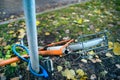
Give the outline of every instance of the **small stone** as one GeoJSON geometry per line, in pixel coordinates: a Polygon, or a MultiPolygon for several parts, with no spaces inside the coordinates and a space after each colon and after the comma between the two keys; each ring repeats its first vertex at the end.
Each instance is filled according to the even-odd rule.
{"type": "Polygon", "coordinates": [[[90,77],[91,80],[95,80],[97,78],[95,74],[92,74],[90,77]]]}
{"type": "Polygon", "coordinates": [[[26,70],[29,71],[29,66],[27,66],[26,70]]]}
{"type": "Polygon", "coordinates": [[[117,24],[120,25],[120,21],[118,21],[117,24]]]}
{"type": "Polygon", "coordinates": [[[88,27],[92,30],[94,30],[95,29],[93,25],[91,25],[88,27]]]}
{"type": "Polygon", "coordinates": [[[7,12],[3,12],[4,16],[6,13],[7,12]]]}
{"type": "Polygon", "coordinates": [[[2,45],[2,46],[6,46],[7,44],[7,42],[3,42],[2,45]]]}
{"type": "Polygon", "coordinates": [[[63,40],[69,40],[70,38],[68,35],[67,37],[63,37],[63,40]]]}
{"type": "Polygon", "coordinates": [[[87,28],[88,31],[90,31],[90,28],[87,28]]]}
{"type": "Polygon", "coordinates": [[[71,13],[74,15],[77,13],[73,12],[71,13]]]}
{"type": "Polygon", "coordinates": [[[90,22],[90,20],[86,19],[85,18],[84,22],[90,22]]]}
{"type": "Polygon", "coordinates": [[[114,27],[114,25],[112,24],[108,24],[109,27],[114,27]]]}
{"type": "Polygon", "coordinates": [[[0,73],[0,79],[2,80],[6,80],[6,75],[5,77],[4,73],[0,73]]]}
{"type": "Polygon", "coordinates": [[[92,16],[94,15],[89,13],[88,16],[92,16]]]}
{"type": "Polygon", "coordinates": [[[66,32],[65,33],[69,34],[70,32],[70,30],[68,29],[64,31],[66,32]]]}

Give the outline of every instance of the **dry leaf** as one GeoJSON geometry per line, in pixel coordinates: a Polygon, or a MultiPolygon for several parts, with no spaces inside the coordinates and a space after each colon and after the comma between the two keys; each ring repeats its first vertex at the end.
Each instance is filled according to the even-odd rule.
{"type": "Polygon", "coordinates": [[[96,62],[102,62],[102,60],[100,59],[96,59],[96,62]]]}
{"type": "Polygon", "coordinates": [[[63,67],[61,66],[57,66],[57,68],[58,72],[62,71],[63,67]]]}
{"type": "Polygon", "coordinates": [[[3,48],[6,50],[7,50],[11,48],[11,47],[12,46],[8,45],[3,48]]]}
{"type": "Polygon", "coordinates": [[[4,60],[0,58],[0,62],[4,60]]]}
{"type": "Polygon", "coordinates": [[[102,24],[103,20],[102,19],[99,20],[102,24]]]}
{"type": "Polygon", "coordinates": [[[47,36],[51,34],[49,32],[45,32],[46,37],[47,36]]]}
{"type": "Polygon", "coordinates": [[[94,10],[95,13],[100,14],[101,14],[101,11],[99,10],[94,10]]]}
{"type": "Polygon", "coordinates": [[[57,25],[56,26],[60,24],[56,19],[54,22],[53,20],[53,25],[57,25]]]}
{"type": "Polygon", "coordinates": [[[22,33],[20,34],[19,34],[18,38],[20,39],[24,38],[25,34],[26,33],[22,33]]]}
{"type": "Polygon", "coordinates": [[[107,54],[106,52],[106,56],[109,57],[113,57],[113,55],[112,54],[108,52],[107,54]]]}
{"type": "Polygon", "coordinates": [[[92,59],[93,57],[94,56],[90,55],[89,54],[88,59],[92,59]]]}
{"type": "Polygon", "coordinates": [[[79,79],[82,80],[88,80],[88,78],[85,74],[85,76],[83,76],[79,79]]]}
{"type": "Polygon", "coordinates": [[[114,46],[113,51],[115,55],[120,55],[120,45],[117,41],[115,44],[114,42],[114,46]]]}
{"type": "Polygon", "coordinates": [[[24,27],[26,26],[21,24],[20,27],[24,27]]]}
{"type": "Polygon", "coordinates": [[[15,32],[12,30],[7,33],[12,34],[15,32]]]}
{"type": "Polygon", "coordinates": [[[90,60],[94,63],[96,63],[96,60],[94,59],[88,59],[90,60]]]}
{"type": "Polygon", "coordinates": [[[13,37],[16,37],[18,35],[14,34],[13,33],[13,37]]]}
{"type": "Polygon", "coordinates": [[[7,19],[8,18],[4,18],[5,22],[7,19]]]}
{"type": "Polygon", "coordinates": [[[82,18],[77,21],[78,24],[82,24],[83,23],[83,19],[82,18]]]}
{"type": "Polygon", "coordinates": [[[74,15],[77,13],[73,12],[71,13],[74,15]]]}
{"type": "Polygon", "coordinates": [[[95,58],[99,58],[99,56],[97,55],[95,55],[95,58]]]}
{"type": "Polygon", "coordinates": [[[109,72],[105,70],[101,72],[100,73],[101,77],[105,77],[105,75],[109,72]]]}
{"type": "Polygon", "coordinates": [[[16,17],[13,15],[10,16],[11,20],[12,19],[16,17]]]}
{"type": "Polygon", "coordinates": [[[40,21],[36,21],[36,26],[40,25],[40,21]]]}
{"type": "Polygon", "coordinates": [[[81,59],[82,62],[87,63],[87,60],[85,59],[81,59]]]}
{"type": "Polygon", "coordinates": [[[70,69],[72,70],[65,69],[65,71],[62,71],[62,75],[66,77],[68,79],[74,79],[75,74],[74,70],[70,69]]]}
{"type": "Polygon", "coordinates": [[[5,56],[7,59],[11,58],[11,55],[7,54],[9,55],[5,55],[5,56]]]}
{"type": "Polygon", "coordinates": [[[92,50],[93,51],[88,52],[88,54],[93,55],[96,53],[92,50]]]}
{"type": "Polygon", "coordinates": [[[93,14],[89,13],[88,16],[93,16],[93,14]]]}
{"type": "Polygon", "coordinates": [[[12,27],[13,25],[12,24],[8,24],[8,27],[12,27]]]}
{"type": "Polygon", "coordinates": [[[20,44],[20,42],[16,42],[16,44],[20,44]]]}
{"type": "Polygon", "coordinates": [[[23,33],[25,33],[25,30],[23,29],[19,29],[18,32],[23,33]]]}
{"type": "Polygon", "coordinates": [[[14,63],[9,64],[13,67],[16,67],[17,66],[16,62],[14,63]]]}
{"type": "Polygon", "coordinates": [[[98,28],[97,27],[95,31],[98,32],[101,30],[98,28]]]}
{"type": "Polygon", "coordinates": [[[26,25],[25,22],[20,23],[25,26],[26,25]]]}
{"type": "Polygon", "coordinates": [[[84,76],[85,74],[85,73],[82,69],[78,69],[77,71],[76,69],[76,73],[80,76],[84,76]]]}
{"type": "Polygon", "coordinates": [[[94,63],[98,62],[102,62],[102,60],[98,58],[94,59],[88,59],[94,63]]]}
{"type": "Polygon", "coordinates": [[[115,64],[115,65],[119,70],[120,68],[120,64],[115,64]]]}
{"type": "Polygon", "coordinates": [[[15,77],[13,78],[9,79],[11,80],[19,80],[21,78],[19,77],[15,77]]]}
{"type": "Polygon", "coordinates": [[[109,47],[110,49],[113,48],[113,42],[108,42],[109,47]]]}

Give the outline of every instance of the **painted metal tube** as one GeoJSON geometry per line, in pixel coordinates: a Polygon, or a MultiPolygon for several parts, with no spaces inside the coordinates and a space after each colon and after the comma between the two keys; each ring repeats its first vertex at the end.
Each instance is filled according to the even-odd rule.
{"type": "Polygon", "coordinates": [[[75,51],[80,50],[86,48],[92,47],[102,43],[105,38],[97,38],[87,41],[74,44],[68,46],[68,50],[69,48],[71,51],[75,51]]]}
{"type": "Polygon", "coordinates": [[[23,0],[24,10],[25,17],[26,21],[27,29],[26,27],[27,31],[27,36],[28,44],[30,52],[30,59],[31,65],[33,70],[38,73],[39,71],[39,64],[38,51],[38,47],[37,36],[36,21],[35,5],[35,0],[23,0]]]}
{"type": "Polygon", "coordinates": [[[62,46],[51,46],[53,47],[48,47],[47,50],[60,50],[60,48],[64,47],[62,46]]]}
{"type": "MultiPolygon", "coordinates": [[[[95,38],[96,39],[89,40],[84,42],[79,42],[80,43],[72,44],[67,47],[68,49],[70,49],[71,51],[76,51],[81,49],[84,49],[84,48],[89,48],[89,47],[92,47],[101,44],[103,42],[103,40],[105,40],[105,37],[102,38],[95,38]]],[[[47,50],[60,50],[60,48],[62,48],[63,46],[52,46],[52,47],[48,47],[47,50]]],[[[63,49],[64,50],[64,49],[63,49]]],[[[64,52],[64,51],[63,52],[64,52]]]]}

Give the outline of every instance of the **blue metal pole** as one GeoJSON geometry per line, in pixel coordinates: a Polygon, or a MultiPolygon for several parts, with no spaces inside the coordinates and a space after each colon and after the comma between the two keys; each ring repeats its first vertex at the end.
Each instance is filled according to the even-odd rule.
{"type": "Polygon", "coordinates": [[[35,0],[23,0],[24,10],[25,17],[26,21],[27,29],[26,27],[27,31],[27,36],[28,44],[30,51],[30,58],[31,66],[34,71],[38,73],[39,71],[39,64],[38,51],[38,47],[37,36],[36,21],[35,6],[35,0]]]}

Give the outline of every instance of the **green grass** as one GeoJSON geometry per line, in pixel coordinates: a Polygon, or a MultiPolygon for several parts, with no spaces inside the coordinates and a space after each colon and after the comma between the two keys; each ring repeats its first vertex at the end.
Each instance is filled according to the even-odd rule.
{"type": "MultiPolygon", "coordinates": [[[[68,7],[53,11],[44,13],[44,14],[37,15],[37,20],[41,22],[40,23],[37,28],[38,32],[38,36],[45,36],[45,33],[48,32],[52,35],[54,34],[55,38],[54,41],[58,41],[62,39],[64,37],[68,37],[76,39],[79,35],[84,34],[88,34],[93,33],[107,29],[112,31],[112,35],[115,39],[115,41],[119,41],[120,40],[120,36],[118,32],[120,31],[120,18],[119,16],[120,12],[119,8],[120,8],[119,0],[110,0],[112,1],[104,0],[92,0],[92,1],[80,4],[76,4],[68,7]],[[69,30],[69,33],[66,33],[67,30],[69,30]]],[[[23,29],[25,30],[25,27],[24,20],[20,20],[22,21],[17,21],[12,23],[1,25],[0,26],[0,38],[4,38],[0,41],[0,48],[1,53],[2,53],[6,54],[7,50],[4,49],[5,46],[14,44],[20,40],[18,37],[20,35],[21,35],[19,31],[18,30],[22,28],[23,29]],[[13,31],[13,33],[10,33],[10,31],[13,31]],[[2,44],[5,43],[7,44],[2,44]]],[[[39,45],[41,45],[40,43],[39,45]]]]}
{"type": "MultiPolygon", "coordinates": [[[[41,40],[48,39],[48,42],[51,37],[51,35],[54,35],[54,40],[50,41],[51,42],[59,41],[65,37],[74,38],[72,39],[77,39],[79,35],[84,34],[89,34],[94,33],[107,29],[111,31],[113,31],[112,32],[111,36],[114,37],[114,38],[116,42],[120,42],[120,33],[119,35],[120,29],[120,16],[119,18],[120,10],[120,0],[92,0],[92,1],[80,4],[76,4],[68,7],[53,11],[44,13],[39,15],[37,15],[37,20],[41,23],[37,26],[38,36],[41,37],[41,40]],[[51,34],[47,35],[46,35],[46,32],[51,34]]],[[[24,20],[20,20],[12,23],[1,25],[0,26],[0,59],[7,59],[12,57],[13,55],[14,57],[12,50],[11,51],[11,46],[17,42],[19,42],[22,37],[20,38],[18,37],[25,33],[26,28],[25,26],[25,22],[24,20]],[[21,30],[22,29],[24,30],[21,30]]],[[[6,76],[12,77],[15,76],[14,74],[10,75],[12,73],[17,71],[18,66],[14,67],[7,65],[5,69],[2,71],[4,71],[6,76]]],[[[43,44],[39,42],[39,46],[43,44]]],[[[38,38],[38,41],[40,41],[40,38],[38,38]]],[[[25,63],[24,68],[26,65],[25,63]]],[[[25,42],[27,42],[26,40],[25,42]]]]}

